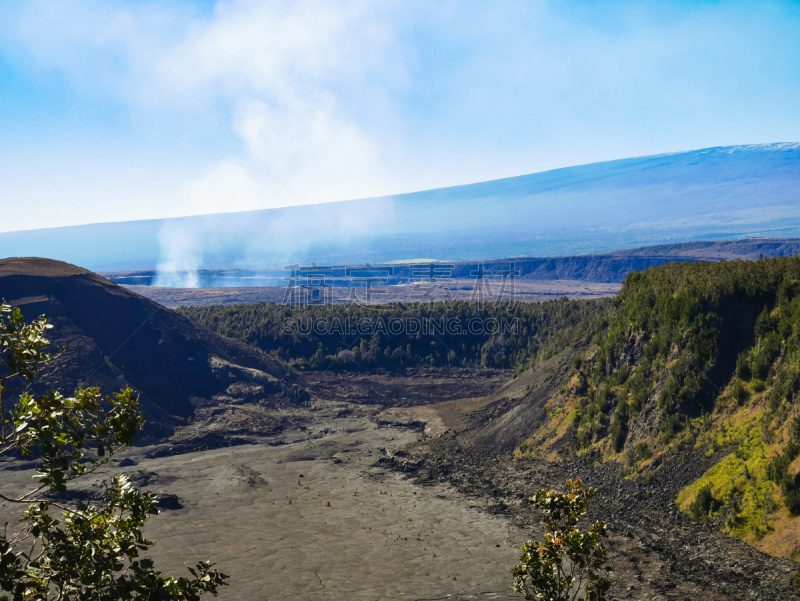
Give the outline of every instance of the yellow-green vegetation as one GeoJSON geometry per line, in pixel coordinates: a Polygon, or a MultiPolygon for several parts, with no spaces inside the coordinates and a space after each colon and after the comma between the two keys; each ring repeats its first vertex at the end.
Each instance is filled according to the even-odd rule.
{"type": "Polygon", "coordinates": [[[711,441],[711,445],[737,446],[735,451],[717,463],[698,480],[681,491],[677,501],[683,510],[691,511],[693,503],[702,489],[707,489],[721,505],[710,514],[701,515],[695,510],[692,517],[698,520],[712,519],[719,514],[727,515],[724,530],[752,542],[763,537],[769,526],[769,515],[778,509],[777,496],[780,489],[766,478],[767,466],[772,445],[765,444],[762,437],[761,414],[755,413],[748,416],[733,428],[725,428],[725,421],[698,438],[697,447],[704,446],[711,441]]]}
{"type": "Polygon", "coordinates": [[[745,262],[674,264],[630,274],[615,301],[614,311],[597,322],[590,352],[574,361],[570,382],[548,402],[549,421],[520,448],[520,453],[542,452],[552,445],[552,437],[571,436],[575,454],[599,449],[601,461],[620,460],[622,478],[641,475],[655,459],[685,461],[694,453],[723,458],[681,493],[677,503],[696,520],[705,522],[776,554],[791,554],[800,531],[800,395],[800,257],[745,262]]]}
{"type": "Polygon", "coordinates": [[[788,556],[796,549],[796,537],[793,543],[786,544],[787,533],[800,530],[800,521],[790,499],[795,488],[784,481],[786,475],[794,481],[796,468],[786,455],[787,448],[792,456],[793,432],[798,426],[798,420],[786,421],[781,428],[775,428],[775,418],[770,415],[767,394],[753,395],[751,405],[747,407],[730,407],[719,414],[710,428],[697,437],[695,449],[729,449],[733,451],[713,466],[699,479],[681,491],[676,502],[697,521],[709,521],[717,523],[722,531],[740,538],[770,553],[788,556]]]}
{"type": "Polygon", "coordinates": [[[681,492],[677,502],[697,520],[718,518],[724,531],[757,545],[768,552],[785,555],[794,551],[793,545],[785,544],[786,533],[800,529],[800,485],[795,461],[800,453],[800,419],[794,406],[800,383],[798,349],[798,300],[788,293],[788,287],[784,286],[773,307],[765,306],[755,323],[755,344],[738,356],[734,375],[725,393],[718,398],[716,424],[696,440],[695,448],[707,446],[710,453],[724,448],[734,451],[706,472],[703,477],[681,492]],[[707,500],[709,493],[713,499],[707,515],[699,510],[708,507],[707,500]]]}

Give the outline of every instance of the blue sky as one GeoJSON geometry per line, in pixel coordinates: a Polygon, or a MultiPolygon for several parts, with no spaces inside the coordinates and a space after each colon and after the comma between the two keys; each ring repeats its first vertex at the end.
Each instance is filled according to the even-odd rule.
{"type": "Polygon", "coordinates": [[[597,161],[713,146],[800,140],[800,5],[796,2],[658,2],[510,1],[252,2],[123,2],[112,0],[0,1],[0,197],[1,231],[266,208],[376,196],[485,180],[597,161]]]}

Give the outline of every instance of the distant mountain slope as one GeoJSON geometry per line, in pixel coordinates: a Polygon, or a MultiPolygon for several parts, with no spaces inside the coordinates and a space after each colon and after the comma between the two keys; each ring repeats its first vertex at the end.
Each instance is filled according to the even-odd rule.
{"type": "MultiPolygon", "coordinates": [[[[750,260],[800,255],[800,239],[778,239],[752,238],[732,241],[701,241],[643,247],[602,254],[556,257],[534,258],[523,257],[495,260],[455,262],[451,268],[438,264],[439,273],[447,272],[451,278],[472,279],[482,269],[487,278],[490,274],[508,272],[511,261],[520,278],[532,280],[580,280],[597,283],[621,283],[631,271],[642,270],[672,262],[717,261],[735,259],[750,260]]],[[[193,275],[197,288],[261,287],[285,286],[287,271],[278,269],[197,270],[193,275]]],[[[386,277],[388,285],[405,284],[420,279],[431,264],[417,263],[411,265],[407,264],[375,265],[375,272],[386,277]]],[[[139,290],[148,296],[146,286],[156,286],[160,276],[156,270],[144,271],[104,273],[105,277],[119,284],[142,286],[139,290]]],[[[326,273],[326,282],[339,286],[349,284],[345,266],[336,266],[326,273]]],[[[173,280],[187,279],[189,273],[172,273],[173,280]]],[[[316,271],[310,267],[296,271],[301,276],[316,271]]],[[[276,293],[275,297],[279,303],[282,294],[276,293]]]]}
{"type": "Polygon", "coordinates": [[[765,257],[770,258],[792,256],[800,253],[800,238],[771,239],[758,237],[745,239],[722,241],[697,241],[665,245],[657,245],[618,251],[612,254],[619,257],[632,257],[641,258],[652,257],[689,258],[693,260],[707,260],[711,261],[732,259],[753,260],[765,257]]]}
{"type": "MultiPolygon", "coordinates": [[[[296,207],[159,220],[105,224],[10,233],[0,238],[0,256],[39,254],[65,260],[96,270],[141,270],[161,267],[162,271],[191,271],[201,268],[250,268],[316,261],[321,264],[377,263],[421,258],[462,261],[514,256],[561,256],[608,252],[623,248],[680,241],[734,239],[753,236],[800,236],[800,144],[785,143],[715,148],[584,165],[498,180],[387,197],[296,207]]],[[[186,285],[194,280],[174,281],[163,278],[159,285],[186,285]]]]}
{"type": "MultiPolygon", "coordinates": [[[[568,257],[522,258],[488,261],[483,262],[483,269],[488,272],[508,270],[511,260],[522,278],[545,280],[582,280],[592,282],[623,282],[628,273],[674,262],[715,261],[735,259],[754,260],[761,256],[769,258],[795,255],[800,253],[800,239],[768,239],[758,238],[732,241],[702,241],[644,247],[603,254],[583,255],[568,257]]],[[[452,273],[456,278],[469,278],[478,267],[478,262],[458,263],[452,273]]],[[[398,266],[394,272],[396,278],[411,277],[416,268],[409,266],[398,266]]]]}
{"type": "Polygon", "coordinates": [[[282,364],[245,344],[221,337],[185,318],[86,270],[58,261],[25,258],[0,260],[0,294],[10,305],[19,306],[28,320],[45,313],[54,327],[50,332],[50,341],[68,350],[44,372],[38,388],[55,387],[68,394],[77,386],[100,386],[106,394],[128,385],[141,392],[150,418],[149,432],[156,437],[170,436],[174,427],[194,418],[199,408],[248,401],[271,407],[285,406],[292,402],[295,391],[286,381],[291,376],[282,364]]]}

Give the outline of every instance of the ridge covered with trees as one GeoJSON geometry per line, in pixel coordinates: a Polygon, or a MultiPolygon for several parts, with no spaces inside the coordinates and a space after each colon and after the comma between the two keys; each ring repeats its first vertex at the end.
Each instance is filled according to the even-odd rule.
{"type": "Polygon", "coordinates": [[[603,461],[619,460],[621,478],[647,476],[655,462],[702,451],[715,462],[711,469],[679,495],[678,503],[694,518],[761,545],[777,555],[791,552],[768,538],[800,513],[800,479],[797,458],[800,453],[800,416],[797,411],[800,394],[800,257],[744,261],[671,264],[629,275],[614,303],[614,310],[597,322],[591,351],[575,359],[570,380],[552,401],[551,421],[521,446],[521,454],[536,454],[553,447],[548,435],[556,424],[571,442],[567,446],[573,453],[600,452],[603,461]]]}
{"type": "Polygon", "coordinates": [[[580,301],[562,299],[540,303],[475,303],[460,301],[432,304],[414,303],[375,306],[353,305],[312,305],[295,307],[263,303],[244,305],[179,308],[178,312],[221,335],[246,341],[287,361],[299,369],[347,369],[396,368],[422,366],[459,366],[463,365],[522,370],[590,334],[593,323],[607,313],[611,307],[611,299],[580,301]]]}

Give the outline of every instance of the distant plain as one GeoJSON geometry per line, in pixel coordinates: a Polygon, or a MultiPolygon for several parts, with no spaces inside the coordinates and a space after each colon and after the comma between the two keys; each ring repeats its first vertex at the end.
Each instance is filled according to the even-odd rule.
{"type": "MultiPolygon", "coordinates": [[[[205,288],[170,288],[136,285],[124,285],[128,289],[166,307],[247,304],[260,302],[273,303],[285,303],[287,290],[285,286],[265,287],[205,288]]],[[[589,282],[578,280],[518,280],[514,283],[513,300],[520,302],[538,302],[565,297],[572,299],[589,299],[616,295],[622,284],[589,282]]],[[[384,287],[370,297],[371,304],[387,304],[401,302],[417,302],[421,300],[413,284],[401,284],[384,287]]],[[[457,279],[448,285],[449,297],[440,289],[431,296],[432,300],[476,300],[474,279],[457,279]]],[[[332,302],[337,304],[351,301],[350,288],[336,286],[332,290],[332,302]]],[[[364,301],[364,288],[353,288],[358,299],[364,301]]],[[[492,288],[496,294],[499,290],[499,277],[492,288]]],[[[506,290],[506,299],[510,298],[510,290],[506,290]]]]}

